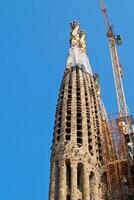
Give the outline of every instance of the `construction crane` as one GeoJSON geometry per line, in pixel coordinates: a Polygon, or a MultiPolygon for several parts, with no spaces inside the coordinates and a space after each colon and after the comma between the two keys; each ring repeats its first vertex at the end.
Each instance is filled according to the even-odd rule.
{"type": "Polygon", "coordinates": [[[109,42],[109,46],[112,63],[113,72],[115,85],[117,100],[118,104],[119,116],[118,120],[119,132],[121,131],[124,134],[126,143],[127,143],[130,154],[134,157],[134,124],[132,124],[133,119],[129,115],[124,92],[123,83],[123,75],[122,68],[120,63],[118,54],[117,50],[117,46],[122,44],[122,40],[120,35],[115,35],[113,28],[113,27],[110,22],[107,13],[107,9],[104,3],[104,0],[99,0],[100,5],[101,9],[103,15],[107,30],[107,35],[109,42]]]}
{"type": "MultiPolygon", "coordinates": [[[[126,102],[123,85],[123,77],[122,68],[120,63],[118,54],[117,50],[117,46],[122,44],[122,40],[120,35],[115,35],[112,24],[110,22],[107,13],[107,9],[104,3],[104,0],[99,0],[99,1],[104,18],[105,24],[106,24],[108,41],[109,41],[109,46],[112,64],[114,79],[117,99],[119,112],[119,116],[114,119],[112,119],[112,122],[111,126],[108,120],[102,122],[105,124],[103,125],[104,131],[104,140],[105,144],[110,144],[111,136],[110,138],[111,134],[117,134],[117,137],[111,137],[113,138],[113,142],[111,142],[111,143],[114,148],[113,155],[113,157],[106,152],[105,157],[106,175],[107,173],[109,191],[113,192],[110,194],[116,193],[116,189],[117,187],[117,193],[120,194],[122,193],[124,187],[123,183],[125,178],[127,179],[129,184],[127,185],[131,185],[131,191],[134,191],[133,185],[131,184],[132,176],[130,173],[131,165],[133,169],[133,165],[134,166],[133,162],[128,163],[129,158],[134,158],[134,130],[132,124],[132,120],[130,116],[129,115],[126,102]],[[117,183],[117,185],[115,189],[114,187],[117,183]],[[113,158],[113,160],[112,161],[109,159],[113,158]]],[[[119,196],[115,198],[112,197],[111,199],[124,199],[124,196],[119,196]]],[[[105,114],[105,110],[104,109],[103,113],[105,114]]]]}
{"type": "Polygon", "coordinates": [[[117,49],[117,45],[121,45],[122,44],[122,40],[120,35],[115,35],[112,24],[110,22],[107,13],[107,9],[105,5],[103,0],[99,0],[100,6],[101,6],[101,10],[103,14],[107,30],[107,36],[109,40],[109,44],[110,52],[112,63],[114,78],[116,93],[118,105],[119,113],[119,117],[124,117],[128,116],[128,111],[126,103],[126,100],[124,92],[123,83],[122,78],[123,80],[123,75],[122,68],[120,63],[118,54],[117,49]]]}
{"type": "Polygon", "coordinates": [[[122,40],[120,35],[115,35],[112,24],[110,22],[107,13],[107,9],[104,3],[104,0],[99,0],[100,5],[101,9],[103,15],[107,30],[107,35],[109,42],[109,46],[112,64],[114,79],[117,100],[119,113],[118,123],[119,131],[123,133],[128,147],[129,152],[134,158],[134,130],[132,122],[133,121],[129,114],[126,102],[125,93],[124,95],[123,79],[123,75],[122,68],[120,63],[118,54],[117,50],[117,46],[121,45],[122,44],[122,40]]]}

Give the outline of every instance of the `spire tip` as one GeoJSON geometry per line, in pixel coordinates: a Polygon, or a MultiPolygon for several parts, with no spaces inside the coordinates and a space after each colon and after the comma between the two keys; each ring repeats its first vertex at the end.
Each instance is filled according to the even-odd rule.
{"type": "Polygon", "coordinates": [[[71,34],[70,43],[71,47],[74,46],[76,46],[80,48],[83,53],[86,53],[86,35],[85,31],[81,30],[80,29],[80,25],[78,21],[74,21],[70,23],[71,29],[71,31],[70,36],[71,34]]]}

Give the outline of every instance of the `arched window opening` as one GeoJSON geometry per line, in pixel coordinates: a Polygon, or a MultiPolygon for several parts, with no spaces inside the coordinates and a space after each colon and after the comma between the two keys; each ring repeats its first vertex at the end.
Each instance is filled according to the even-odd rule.
{"type": "Polygon", "coordinates": [[[66,139],[68,142],[71,138],[71,135],[66,135],[66,139]]]}
{"type": "Polygon", "coordinates": [[[57,136],[57,140],[59,141],[60,140],[60,136],[57,136]]]}
{"type": "Polygon", "coordinates": [[[71,94],[72,92],[73,91],[69,89],[68,92],[68,94],[71,94]]]}
{"type": "Polygon", "coordinates": [[[69,93],[68,98],[69,99],[73,98],[72,97],[69,93]]]}
{"type": "Polygon", "coordinates": [[[71,185],[71,173],[70,160],[67,159],[66,162],[66,184],[69,188],[71,185]]]}
{"type": "Polygon", "coordinates": [[[101,143],[99,141],[98,145],[99,149],[101,147],[101,143]]]}
{"type": "Polygon", "coordinates": [[[87,124],[90,124],[90,120],[88,118],[87,120],[87,124]]]}
{"type": "Polygon", "coordinates": [[[67,195],[66,198],[66,200],[71,200],[71,199],[70,195],[67,195]]]}
{"type": "Polygon", "coordinates": [[[77,133],[77,143],[78,147],[81,147],[82,143],[82,131],[78,130],[77,133]]]}
{"type": "Polygon", "coordinates": [[[67,116],[66,119],[69,121],[71,121],[71,116],[67,116]]]}
{"type": "Polygon", "coordinates": [[[70,115],[71,115],[71,111],[69,110],[67,110],[67,114],[70,115]]]}
{"type": "Polygon", "coordinates": [[[82,138],[78,137],[77,136],[77,141],[78,147],[81,147],[82,145],[82,138]]]}
{"type": "Polygon", "coordinates": [[[61,121],[61,117],[58,117],[58,121],[61,121]]]}
{"type": "Polygon", "coordinates": [[[60,134],[61,129],[57,129],[57,133],[60,134]]]}
{"type": "Polygon", "coordinates": [[[100,148],[99,150],[99,154],[102,154],[102,150],[100,148]]]}
{"type": "Polygon", "coordinates": [[[61,123],[57,123],[57,127],[61,127],[61,123]]]}
{"type": "Polygon", "coordinates": [[[91,136],[92,134],[92,132],[90,131],[88,131],[88,136],[91,136]]]}
{"type": "Polygon", "coordinates": [[[99,156],[99,159],[102,163],[102,156],[99,156]]]}
{"type": "Polygon", "coordinates": [[[71,134],[71,128],[66,128],[66,132],[67,134],[71,134]]]}
{"type": "Polygon", "coordinates": [[[59,115],[62,115],[62,111],[59,111],[59,115]]]}
{"type": "Polygon", "coordinates": [[[82,163],[78,163],[77,168],[77,187],[82,193],[82,191],[83,187],[82,189],[83,185],[83,179],[84,167],[82,163]]]}
{"type": "Polygon", "coordinates": [[[70,102],[68,103],[67,104],[67,108],[71,108],[71,102],[70,102]]]}
{"type": "Polygon", "coordinates": [[[78,113],[77,111],[77,117],[81,117],[81,112],[78,113]]]}
{"type": "Polygon", "coordinates": [[[92,138],[89,137],[88,139],[88,143],[91,143],[92,142],[92,138]]]}
{"type": "Polygon", "coordinates": [[[77,96],[80,96],[80,92],[77,92],[77,96]]]}
{"type": "Polygon", "coordinates": [[[89,145],[88,148],[91,155],[93,155],[93,149],[92,145],[89,145]]]}
{"type": "Polygon", "coordinates": [[[86,105],[87,106],[90,104],[87,102],[86,105]]]}
{"type": "Polygon", "coordinates": [[[71,122],[66,122],[66,126],[69,127],[71,127],[71,122]]]}
{"type": "Polygon", "coordinates": [[[82,125],[77,125],[77,130],[82,130],[82,125]]]}
{"type": "Polygon", "coordinates": [[[81,124],[82,123],[82,119],[81,118],[77,118],[77,124],[81,124]]]}

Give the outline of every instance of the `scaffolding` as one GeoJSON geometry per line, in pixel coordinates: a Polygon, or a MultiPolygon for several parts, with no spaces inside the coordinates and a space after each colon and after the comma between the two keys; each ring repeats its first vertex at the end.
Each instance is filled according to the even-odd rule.
{"type": "MultiPolygon", "coordinates": [[[[134,184],[131,169],[133,165],[133,158],[130,154],[128,150],[128,138],[131,134],[133,130],[128,128],[132,128],[127,126],[132,122],[132,121],[131,117],[127,116],[122,118],[117,115],[110,115],[108,116],[105,110],[105,118],[104,115],[104,108],[103,106],[102,129],[102,136],[104,145],[103,149],[104,171],[106,175],[106,181],[107,189],[105,195],[105,199],[111,200],[115,199],[116,200],[125,200],[134,199],[134,184]]],[[[129,137],[129,142],[131,141],[129,137]]]]}

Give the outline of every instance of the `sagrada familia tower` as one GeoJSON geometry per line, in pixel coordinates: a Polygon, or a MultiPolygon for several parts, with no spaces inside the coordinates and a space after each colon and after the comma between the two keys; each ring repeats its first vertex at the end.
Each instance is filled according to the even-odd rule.
{"type": "MultiPolygon", "coordinates": [[[[93,74],[86,49],[85,32],[80,30],[79,22],[72,22],[71,25],[70,47],[63,78],[60,89],[58,101],[55,118],[55,123],[51,159],[51,169],[49,195],[49,200],[97,200],[112,199],[110,200],[126,199],[131,193],[132,183],[128,168],[128,162],[124,161],[121,161],[120,168],[116,167],[116,164],[112,164],[115,159],[114,143],[112,135],[110,137],[108,126],[106,122],[106,116],[104,116],[105,108],[101,100],[99,77],[97,74],[93,74]],[[115,191],[115,196],[110,193],[110,191],[115,191]],[[104,167],[104,165],[107,165],[107,173],[104,167]],[[109,153],[108,158],[103,157],[109,153]],[[123,190],[123,196],[119,195],[123,190]],[[109,193],[113,197],[109,198],[109,193]],[[106,138],[103,137],[105,132],[106,138]],[[125,171],[126,168],[127,174],[125,171]],[[109,184],[107,184],[108,180],[109,184]]],[[[124,152],[121,158],[125,159],[127,155],[124,146],[122,146],[122,152],[124,152]]]]}

